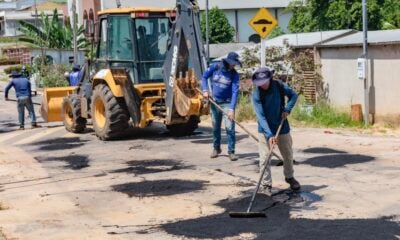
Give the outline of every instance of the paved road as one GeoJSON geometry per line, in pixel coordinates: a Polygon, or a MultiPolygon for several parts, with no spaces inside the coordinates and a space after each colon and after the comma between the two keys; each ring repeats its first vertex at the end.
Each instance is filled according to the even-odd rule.
{"type": "MultiPolygon", "coordinates": [[[[97,140],[90,128],[83,134],[77,135],[66,132],[60,124],[43,124],[43,128],[17,131],[15,103],[5,101],[0,98],[0,199],[9,209],[0,212],[0,226],[10,239],[228,239],[399,239],[400,233],[400,181],[398,177],[400,169],[400,141],[398,137],[360,135],[345,131],[327,134],[321,129],[294,129],[293,134],[295,145],[296,175],[303,185],[302,193],[292,194],[283,179],[281,167],[273,167],[275,194],[271,199],[261,194],[257,199],[256,210],[266,211],[267,219],[229,219],[227,211],[245,209],[250,191],[257,177],[257,146],[243,132],[239,131],[237,149],[240,161],[230,162],[226,155],[214,160],[209,159],[211,140],[210,126],[205,122],[192,136],[181,138],[172,138],[161,125],[155,125],[145,130],[132,130],[126,139],[107,142],[97,140]]],[[[247,124],[254,132],[255,124],[247,124]]]]}

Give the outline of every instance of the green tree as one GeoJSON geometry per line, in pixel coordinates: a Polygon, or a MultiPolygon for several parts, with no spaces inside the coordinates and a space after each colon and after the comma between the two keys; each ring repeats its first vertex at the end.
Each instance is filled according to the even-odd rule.
{"type": "Polygon", "coordinates": [[[275,28],[274,28],[272,32],[268,35],[268,39],[270,39],[286,34],[284,30],[278,26],[275,28]]]}
{"type": "MultiPolygon", "coordinates": [[[[73,48],[73,29],[68,18],[64,24],[59,18],[57,9],[54,9],[53,14],[51,18],[43,13],[41,13],[40,22],[41,27],[38,27],[31,23],[24,21],[20,21],[20,26],[18,30],[24,34],[19,40],[21,41],[30,43],[38,47],[43,47],[57,49],[69,49],[69,50],[73,48]]],[[[84,30],[83,26],[79,26],[77,36],[78,48],[82,49],[87,46],[87,42],[84,36],[84,30]]]]}
{"type": "MultiPolygon", "coordinates": [[[[292,1],[287,10],[293,11],[293,16],[289,23],[289,30],[292,32],[306,32],[345,29],[351,29],[362,30],[362,7],[361,0],[333,0],[329,1],[323,0],[309,0],[304,3],[301,1],[292,1]]],[[[400,7],[394,7],[396,3],[398,5],[400,4],[398,0],[367,0],[368,12],[368,26],[369,30],[376,30],[383,29],[384,22],[385,24],[383,12],[386,11],[388,16],[387,21],[391,24],[395,22],[396,16],[400,15],[400,7]],[[385,8],[381,7],[388,6],[385,8]]]]}
{"type": "MultiPolygon", "coordinates": [[[[219,9],[216,6],[209,11],[209,39],[210,43],[225,43],[232,42],[235,33],[235,29],[230,25],[228,20],[223,11],[219,9]]],[[[202,14],[201,19],[201,30],[204,41],[206,37],[206,23],[205,14],[202,14]]]]}
{"type": "Polygon", "coordinates": [[[381,24],[383,29],[393,29],[400,28],[400,1],[398,0],[386,0],[383,5],[381,9],[382,20],[381,24]]]}

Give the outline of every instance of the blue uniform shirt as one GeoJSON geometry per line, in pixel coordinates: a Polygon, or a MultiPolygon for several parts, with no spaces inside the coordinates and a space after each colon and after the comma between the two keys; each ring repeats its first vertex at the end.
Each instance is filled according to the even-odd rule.
{"type": "Polygon", "coordinates": [[[5,97],[8,98],[8,93],[12,86],[13,87],[14,87],[16,94],[17,98],[21,97],[25,97],[27,96],[31,97],[31,85],[29,81],[27,79],[23,77],[18,77],[20,78],[16,78],[12,79],[6,87],[5,90],[5,97]]]}
{"type": "Polygon", "coordinates": [[[77,86],[79,85],[80,75],[81,77],[80,71],[75,71],[71,73],[69,77],[69,82],[70,86],[77,86]]]}
{"type": "MultiPolygon", "coordinates": [[[[254,108],[256,113],[258,125],[258,131],[264,134],[267,139],[274,136],[276,133],[282,118],[280,87],[280,83],[276,81],[272,81],[268,90],[264,90],[258,87],[255,87],[252,94],[252,100],[254,108]]],[[[284,112],[290,113],[296,102],[298,97],[297,93],[292,89],[285,83],[283,83],[283,91],[285,96],[288,97],[288,101],[287,105],[283,109],[284,112]]],[[[285,120],[281,130],[280,134],[286,134],[290,132],[289,122],[285,120]]]]}
{"type": "Polygon", "coordinates": [[[219,102],[230,102],[230,109],[235,111],[238,96],[239,88],[239,74],[234,70],[229,70],[225,69],[221,63],[216,63],[211,65],[203,75],[202,80],[202,88],[203,92],[209,91],[208,80],[211,77],[212,91],[213,99],[219,102]]]}

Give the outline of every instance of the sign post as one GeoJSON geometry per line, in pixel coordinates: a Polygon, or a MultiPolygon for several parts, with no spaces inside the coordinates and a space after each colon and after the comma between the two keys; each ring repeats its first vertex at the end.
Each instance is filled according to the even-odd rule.
{"type": "Polygon", "coordinates": [[[265,8],[261,8],[256,14],[249,22],[249,25],[260,35],[261,41],[261,58],[260,56],[261,63],[261,67],[265,67],[266,63],[266,38],[278,24],[278,22],[272,14],[265,8]]]}

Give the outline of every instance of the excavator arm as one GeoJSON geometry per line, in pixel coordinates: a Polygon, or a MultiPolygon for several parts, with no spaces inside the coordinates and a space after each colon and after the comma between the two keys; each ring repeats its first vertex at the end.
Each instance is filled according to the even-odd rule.
{"type": "Polygon", "coordinates": [[[201,101],[199,102],[202,98],[196,90],[203,73],[207,66],[204,47],[201,35],[200,24],[200,11],[199,6],[196,0],[177,0],[176,11],[177,16],[171,30],[171,41],[167,52],[163,69],[164,79],[166,90],[165,102],[167,111],[166,116],[166,124],[168,125],[187,120],[192,115],[200,115],[201,107],[201,101]]]}

